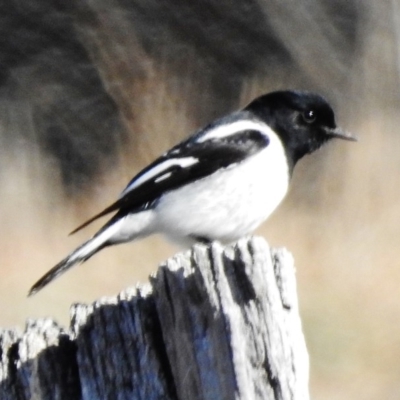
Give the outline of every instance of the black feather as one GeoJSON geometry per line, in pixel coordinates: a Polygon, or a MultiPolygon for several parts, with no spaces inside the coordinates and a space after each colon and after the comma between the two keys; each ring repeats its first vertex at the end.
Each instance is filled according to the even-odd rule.
{"type": "Polygon", "coordinates": [[[268,146],[270,140],[263,133],[256,130],[245,130],[228,136],[199,142],[193,141],[186,141],[175,147],[156,160],[135,177],[127,186],[127,189],[138,179],[157,166],[172,158],[177,159],[191,157],[199,161],[187,167],[183,167],[177,164],[164,169],[154,176],[132,189],[128,189],[124,195],[114,203],[82,224],[70,233],[72,234],[85,227],[95,220],[114,211],[119,210],[122,215],[128,212],[151,208],[154,204],[163,194],[210,175],[222,169],[238,163],[268,146]],[[161,176],[171,173],[167,178],[157,181],[161,176]],[[179,154],[181,156],[170,157],[175,154],[179,154]]]}

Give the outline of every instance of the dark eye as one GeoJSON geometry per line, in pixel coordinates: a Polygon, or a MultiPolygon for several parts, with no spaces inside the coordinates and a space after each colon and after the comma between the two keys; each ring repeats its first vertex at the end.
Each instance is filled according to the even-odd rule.
{"type": "Polygon", "coordinates": [[[303,120],[308,124],[311,124],[315,122],[316,120],[316,112],[313,110],[308,110],[302,113],[303,120]]]}

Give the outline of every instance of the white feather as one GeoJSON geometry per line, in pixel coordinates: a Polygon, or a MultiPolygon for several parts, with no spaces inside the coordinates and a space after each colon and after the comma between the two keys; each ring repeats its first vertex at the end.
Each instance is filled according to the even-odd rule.
{"type": "Polygon", "coordinates": [[[198,162],[198,159],[194,157],[187,157],[183,158],[175,158],[167,160],[155,166],[151,169],[135,180],[128,186],[124,189],[120,195],[120,199],[127,193],[132,190],[136,188],[145,182],[151,179],[160,173],[172,166],[179,166],[183,168],[187,167],[194,164],[198,162]]]}
{"type": "Polygon", "coordinates": [[[195,141],[200,142],[204,142],[208,140],[217,139],[230,136],[247,130],[255,130],[259,131],[263,133],[267,136],[269,136],[271,130],[266,124],[252,120],[240,120],[227,124],[223,124],[211,129],[202,136],[201,136],[195,141]]]}
{"type": "MultiPolygon", "coordinates": [[[[268,126],[263,126],[263,130],[268,135],[270,142],[266,148],[240,163],[219,171],[209,176],[166,194],[161,198],[154,211],[157,215],[155,221],[156,229],[175,241],[187,244],[190,236],[202,236],[212,240],[219,240],[225,242],[230,242],[251,232],[259,226],[275,209],[287,193],[289,182],[289,170],[283,145],[277,135],[268,126]]],[[[246,123],[240,125],[251,129],[260,128],[258,124],[252,125],[246,123]]]]}
{"type": "Polygon", "coordinates": [[[155,179],[156,184],[157,183],[168,178],[172,175],[172,172],[168,172],[164,174],[155,179]]]}
{"type": "Polygon", "coordinates": [[[69,261],[75,261],[86,257],[99,249],[105,242],[118,243],[122,243],[146,236],[152,233],[152,226],[154,218],[154,214],[153,209],[128,215],[118,220],[107,228],[102,232],[88,241],[87,243],[71,255],[69,261]]]}

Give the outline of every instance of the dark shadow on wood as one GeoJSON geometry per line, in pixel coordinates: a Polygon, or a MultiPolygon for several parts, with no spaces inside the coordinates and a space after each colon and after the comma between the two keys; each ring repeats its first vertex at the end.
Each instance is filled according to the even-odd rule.
{"type": "Polygon", "coordinates": [[[226,249],[216,242],[210,246],[198,245],[188,252],[176,255],[160,267],[149,285],[125,291],[113,298],[104,298],[90,305],[77,304],[73,306],[70,330],[66,331],[50,320],[29,321],[24,334],[11,330],[0,331],[0,400],[45,399],[139,399],[190,400],[308,399],[308,357],[299,319],[293,261],[290,254],[283,250],[273,250],[260,238],[242,239],[226,249]]]}

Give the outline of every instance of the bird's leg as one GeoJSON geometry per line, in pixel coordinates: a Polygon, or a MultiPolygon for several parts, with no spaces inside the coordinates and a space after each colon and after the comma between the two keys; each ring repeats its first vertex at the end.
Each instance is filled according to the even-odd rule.
{"type": "Polygon", "coordinates": [[[190,236],[195,242],[200,243],[207,245],[210,245],[212,242],[212,240],[204,236],[194,235],[190,235],[190,236]]]}

